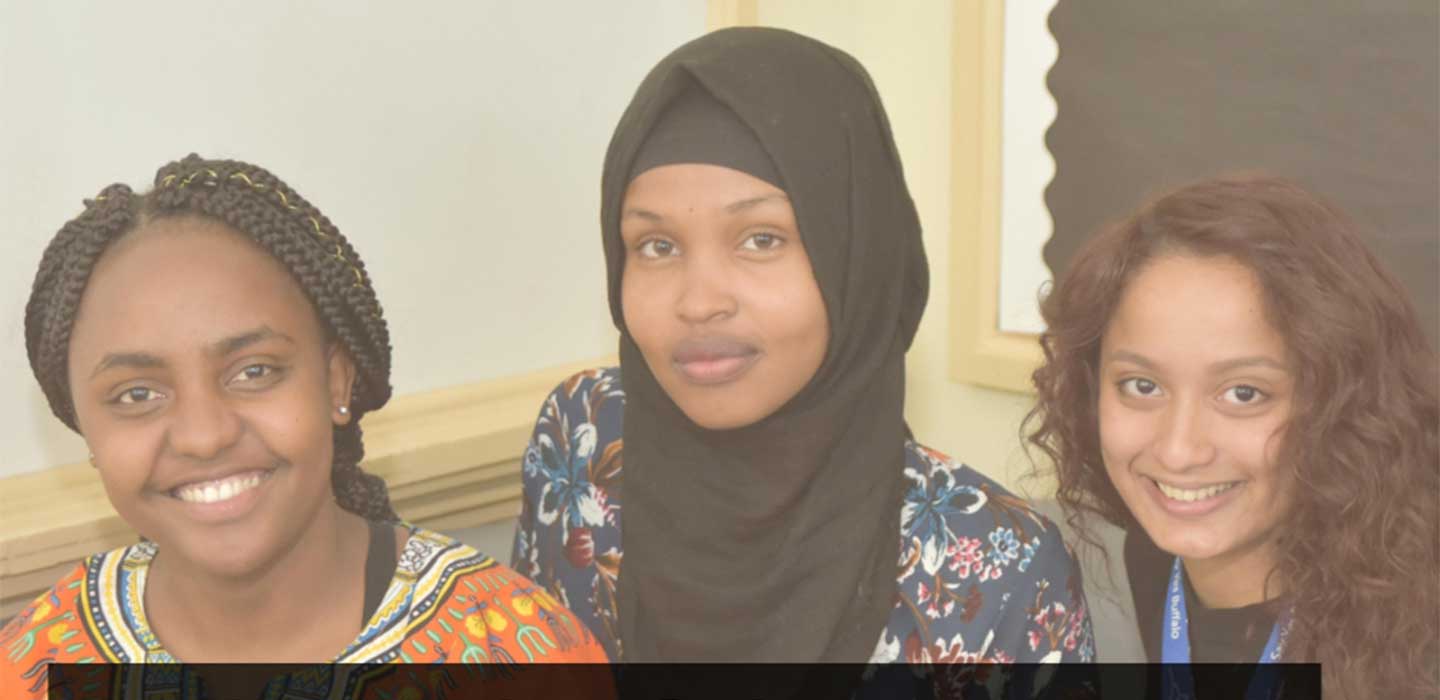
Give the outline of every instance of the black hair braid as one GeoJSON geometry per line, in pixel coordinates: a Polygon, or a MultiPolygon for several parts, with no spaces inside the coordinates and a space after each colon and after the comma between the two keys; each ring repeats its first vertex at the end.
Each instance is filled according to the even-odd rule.
{"type": "Polygon", "coordinates": [[[72,402],[68,376],[68,346],[76,310],[94,265],[110,242],[133,227],[137,209],[131,189],[124,185],[116,184],[108,187],[92,200],[85,200],[85,210],[63,226],[45,250],[26,306],[25,319],[27,354],[33,372],[39,381],[54,415],[73,430],[78,430],[72,402]]]}
{"type": "Polygon", "coordinates": [[[107,243],[146,221],[171,216],[195,215],[218,221],[250,238],[283,264],[311,302],[328,336],[342,345],[358,370],[349,407],[351,421],[333,430],[332,489],[342,508],[372,520],[397,521],[383,480],[360,469],[364,451],[359,421],[366,413],[384,405],[390,397],[391,346],[381,307],[360,258],[334,225],[310,203],[265,169],[238,161],[206,160],[194,155],[166,165],[157,172],[153,190],[128,204],[130,190],[122,185],[111,185],[86,211],[62,229],[45,254],[27,312],[27,344],[33,368],[57,416],[75,429],[65,373],[70,328],[89,273],[107,243]],[[105,197],[113,191],[126,197],[105,197]]]}
{"type": "Polygon", "coordinates": [[[363,504],[367,512],[359,513],[372,520],[385,521],[395,521],[399,519],[391,507],[388,496],[388,487],[382,478],[364,471],[359,466],[364,456],[364,450],[361,427],[358,421],[352,421],[346,425],[336,428],[334,435],[334,471],[332,475],[332,483],[337,501],[341,503],[363,504]]]}

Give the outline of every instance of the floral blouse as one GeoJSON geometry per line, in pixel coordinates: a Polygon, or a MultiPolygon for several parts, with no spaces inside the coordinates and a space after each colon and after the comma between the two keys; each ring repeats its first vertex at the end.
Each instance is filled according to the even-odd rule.
{"type": "MultiPolygon", "coordinates": [[[[1088,662],[1094,659],[1094,644],[1080,574],[1054,524],[990,479],[934,450],[908,441],[905,471],[908,487],[900,514],[901,555],[897,565],[898,595],[893,612],[875,647],[872,662],[1088,662]]],[[[625,398],[618,368],[588,370],[566,380],[545,400],[523,461],[524,498],[511,566],[553,594],[595,633],[612,659],[623,660],[623,648],[618,636],[617,583],[623,556],[623,489],[622,426],[625,398]]]]}

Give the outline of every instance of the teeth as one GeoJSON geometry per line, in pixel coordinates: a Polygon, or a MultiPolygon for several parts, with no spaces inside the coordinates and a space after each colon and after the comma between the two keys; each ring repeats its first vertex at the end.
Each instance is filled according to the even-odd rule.
{"type": "Polygon", "coordinates": [[[266,478],[267,474],[259,472],[249,472],[220,480],[185,485],[175,489],[172,494],[180,500],[191,503],[208,504],[222,502],[256,487],[266,478]]]}
{"type": "Polygon", "coordinates": [[[1166,497],[1175,500],[1185,502],[1194,502],[1209,499],[1236,486],[1240,482],[1233,482],[1211,486],[1200,489],[1191,490],[1178,488],[1156,481],[1157,486],[1166,497]]]}

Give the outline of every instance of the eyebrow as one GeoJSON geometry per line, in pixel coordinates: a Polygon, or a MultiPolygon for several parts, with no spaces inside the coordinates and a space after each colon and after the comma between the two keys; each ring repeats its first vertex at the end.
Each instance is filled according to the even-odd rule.
{"type": "Polygon", "coordinates": [[[724,209],[727,213],[737,213],[744,210],[752,208],[760,204],[770,201],[789,201],[787,196],[782,193],[772,193],[764,195],[734,202],[725,206],[724,209]]]}
{"type": "MultiPolygon", "coordinates": [[[[783,193],[772,193],[740,200],[726,205],[722,209],[729,214],[734,214],[757,206],[770,201],[783,201],[788,202],[789,198],[783,193]]],[[[665,217],[652,211],[639,208],[628,208],[622,214],[622,219],[634,217],[656,223],[664,221],[665,217]]]]}
{"type": "MultiPolygon", "coordinates": [[[[1222,373],[1245,367],[1259,366],[1271,368],[1283,372],[1288,372],[1288,368],[1283,364],[1271,358],[1264,356],[1245,356],[1215,363],[1208,368],[1211,372],[1222,373]]],[[[1158,366],[1154,362],[1139,354],[1123,350],[1112,351],[1106,358],[1106,362],[1125,361],[1138,365],[1150,370],[1156,370],[1158,366]]]]}
{"type": "MultiPolygon", "coordinates": [[[[211,353],[220,356],[228,355],[253,344],[269,339],[281,339],[295,346],[295,340],[286,334],[277,332],[267,326],[261,327],[219,340],[209,346],[211,353]]],[[[117,368],[148,369],[163,368],[167,363],[158,356],[144,352],[119,352],[106,354],[97,365],[91,375],[91,379],[105,371],[117,368]]]]}
{"type": "Polygon", "coordinates": [[[1141,355],[1131,352],[1123,350],[1118,350],[1108,353],[1104,360],[1107,363],[1123,361],[1138,365],[1151,370],[1157,369],[1157,366],[1147,358],[1141,355]]]}
{"type": "Polygon", "coordinates": [[[1288,368],[1283,364],[1265,356],[1249,356],[1218,362],[1212,366],[1212,370],[1218,372],[1226,372],[1244,367],[1258,366],[1271,368],[1283,372],[1288,372],[1288,368]]]}
{"type": "Polygon", "coordinates": [[[147,353],[139,352],[124,352],[120,353],[109,353],[104,356],[91,375],[92,379],[101,373],[110,369],[118,368],[153,369],[163,367],[166,363],[158,357],[147,353]]]}
{"type": "Polygon", "coordinates": [[[256,329],[222,339],[210,345],[213,354],[223,356],[231,354],[246,347],[268,339],[281,339],[292,345],[296,345],[296,341],[288,335],[275,331],[268,326],[261,326],[256,329]]]}
{"type": "Polygon", "coordinates": [[[632,208],[624,211],[622,215],[622,219],[634,217],[644,219],[656,223],[663,221],[664,217],[656,213],[643,209],[632,208]]]}

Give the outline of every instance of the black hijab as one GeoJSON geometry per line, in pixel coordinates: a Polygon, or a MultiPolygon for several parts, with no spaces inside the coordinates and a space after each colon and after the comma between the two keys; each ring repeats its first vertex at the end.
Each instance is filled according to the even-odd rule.
{"type": "Polygon", "coordinates": [[[917,217],[879,96],[864,69],[850,55],[800,35],[767,27],[720,30],[684,45],[662,60],[644,80],[617,127],[604,162],[601,217],[612,316],[619,330],[625,413],[624,556],[618,585],[622,650],[626,661],[868,661],[895,604],[906,429],[903,417],[904,359],[927,301],[928,271],[917,217]],[[624,325],[620,292],[625,253],[620,234],[620,211],[638,156],[672,104],[697,88],[731,112],[753,133],[790,200],[827,312],[831,338],[817,375],[781,409],[756,424],[728,431],[708,431],[693,424],[661,389],[624,325]]]}

